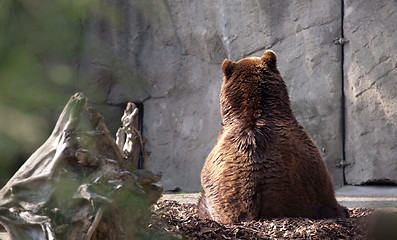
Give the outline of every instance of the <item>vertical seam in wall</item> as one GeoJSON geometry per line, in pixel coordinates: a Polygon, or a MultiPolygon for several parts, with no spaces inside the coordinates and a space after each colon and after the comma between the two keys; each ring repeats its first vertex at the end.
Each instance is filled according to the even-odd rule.
{"type": "MultiPolygon", "coordinates": [[[[142,137],[143,135],[143,122],[144,106],[143,102],[139,102],[141,103],[135,103],[135,104],[138,109],[138,130],[142,137]]],[[[144,169],[145,164],[143,154],[142,150],[138,160],[138,164],[137,168],[140,169],[144,169]]]]}
{"type": "MultiPolygon", "coordinates": [[[[344,76],[344,46],[345,45],[341,44],[341,117],[342,139],[342,169],[343,181],[343,185],[347,185],[345,173],[346,153],[345,151],[346,147],[346,110],[345,95],[344,90],[345,86],[344,81],[345,81],[344,76]]],[[[341,0],[341,27],[340,25],[341,31],[341,38],[344,38],[344,0],[341,0]]]]}

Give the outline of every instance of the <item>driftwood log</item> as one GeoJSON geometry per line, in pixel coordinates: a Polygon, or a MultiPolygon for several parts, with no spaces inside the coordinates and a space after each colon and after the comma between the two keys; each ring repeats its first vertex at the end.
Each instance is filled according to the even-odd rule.
{"type": "MultiPolygon", "coordinates": [[[[143,138],[134,126],[137,112],[133,104],[129,104],[122,119],[123,126],[119,132],[117,140],[113,138],[107,128],[101,115],[92,108],[87,107],[87,99],[80,93],[76,93],[69,101],[62,112],[50,137],[23,165],[0,191],[0,222],[10,239],[134,239],[145,232],[150,215],[149,206],[159,199],[162,193],[162,187],[155,184],[162,177],[145,170],[137,170],[135,167],[140,155],[146,156],[143,138]]],[[[4,232],[0,237],[7,237],[4,232]]]]}

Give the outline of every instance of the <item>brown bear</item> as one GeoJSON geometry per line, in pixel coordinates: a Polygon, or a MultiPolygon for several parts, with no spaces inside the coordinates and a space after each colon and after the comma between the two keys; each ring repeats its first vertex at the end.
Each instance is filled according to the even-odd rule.
{"type": "Polygon", "coordinates": [[[222,64],[222,69],[224,76],[220,97],[222,125],[216,144],[206,160],[201,173],[201,181],[204,192],[198,203],[199,217],[208,218],[226,224],[265,218],[288,217],[328,218],[339,217],[348,217],[347,209],[339,205],[335,198],[333,184],[317,147],[292,112],[287,88],[277,68],[276,54],[270,50],[266,50],[262,57],[245,58],[237,62],[226,59],[222,64]]]}

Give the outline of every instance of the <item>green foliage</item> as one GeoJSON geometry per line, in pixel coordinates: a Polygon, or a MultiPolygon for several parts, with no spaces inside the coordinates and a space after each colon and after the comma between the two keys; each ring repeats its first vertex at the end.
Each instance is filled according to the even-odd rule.
{"type": "Polygon", "coordinates": [[[64,102],[66,98],[61,96],[66,94],[65,85],[70,91],[75,84],[72,78],[77,69],[72,65],[74,54],[79,46],[81,38],[78,16],[69,13],[66,7],[56,1],[38,1],[7,0],[2,2],[0,19],[0,53],[1,57],[0,62],[0,103],[24,111],[55,104],[60,102],[64,102]],[[66,79],[64,74],[59,74],[67,72],[66,79]],[[63,68],[63,72],[58,71],[63,68]]]}
{"type": "Polygon", "coordinates": [[[10,175],[10,172],[15,172],[16,168],[12,165],[13,161],[12,161],[21,151],[21,149],[19,145],[12,139],[7,135],[3,134],[0,133],[0,151],[1,155],[0,166],[0,183],[4,183],[3,184],[7,182],[10,175]]]}
{"type": "Polygon", "coordinates": [[[101,0],[39,0],[35,1],[25,0],[1,0],[0,5],[0,125],[0,159],[2,169],[0,187],[9,178],[23,161],[47,138],[54,124],[57,115],[72,94],[79,90],[79,60],[84,42],[83,29],[83,22],[95,14],[96,18],[112,23],[111,16],[112,7],[101,0]],[[99,7],[106,10],[99,11],[99,7]]]}

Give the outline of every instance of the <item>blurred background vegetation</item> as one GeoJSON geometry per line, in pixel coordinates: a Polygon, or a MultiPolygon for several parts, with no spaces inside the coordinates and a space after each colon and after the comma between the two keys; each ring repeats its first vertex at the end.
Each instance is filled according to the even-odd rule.
{"type": "Polygon", "coordinates": [[[2,187],[14,173],[33,152],[46,140],[53,128],[58,115],[72,94],[85,88],[81,83],[84,76],[79,68],[84,40],[83,28],[88,19],[94,17],[116,26],[114,15],[115,7],[102,0],[6,0],[1,0],[0,5],[0,159],[0,187],[2,187]]]}

